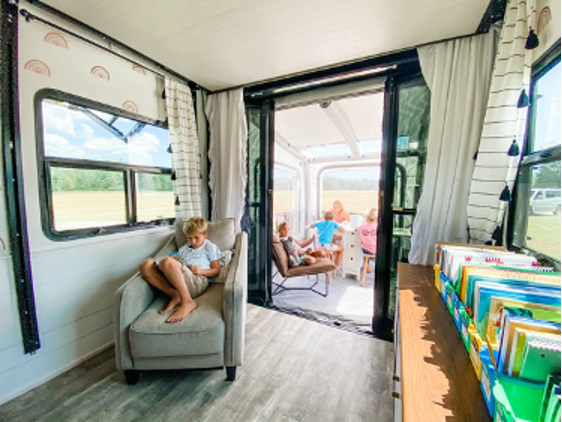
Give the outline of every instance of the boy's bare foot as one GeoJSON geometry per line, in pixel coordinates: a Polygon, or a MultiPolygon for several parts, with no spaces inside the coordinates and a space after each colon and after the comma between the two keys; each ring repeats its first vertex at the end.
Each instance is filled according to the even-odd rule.
{"type": "Polygon", "coordinates": [[[366,273],[371,273],[370,267],[367,265],[366,273]]]}
{"type": "Polygon", "coordinates": [[[185,304],[181,304],[174,314],[173,314],[165,321],[168,323],[175,323],[183,320],[183,319],[197,308],[197,305],[195,301],[192,301],[185,304]]]}
{"type": "Polygon", "coordinates": [[[181,302],[179,294],[178,295],[172,298],[166,307],[157,312],[162,315],[168,312],[178,306],[181,302]]]}

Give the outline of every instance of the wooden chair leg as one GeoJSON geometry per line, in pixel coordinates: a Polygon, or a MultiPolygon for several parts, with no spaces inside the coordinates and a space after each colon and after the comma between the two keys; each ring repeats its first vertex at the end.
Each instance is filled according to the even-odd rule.
{"type": "Polygon", "coordinates": [[[364,286],[366,275],[367,267],[368,263],[368,259],[369,259],[366,255],[364,261],[363,275],[362,273],[361,287],[365,287],[364,286]]]}
{"type": "Polygon", "coordinates": [[[328,280],[328,284],[331,284],[331,273],[329,272],[325,273],[327,274],[328,280]]]}

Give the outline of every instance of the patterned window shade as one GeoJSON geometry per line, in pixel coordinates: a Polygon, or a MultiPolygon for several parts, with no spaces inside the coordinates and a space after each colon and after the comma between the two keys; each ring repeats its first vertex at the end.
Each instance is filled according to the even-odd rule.
{"type": "Polygon", "coordinates": [[[525,132],[532,56],[532,49],[539,44],[533,29],[536,23],[536,0],[509,0],[507,6],[493,72],[485,119],[470,190],[468,208],[468,218],[471,243],[484,243],[492,239],[494,232],[502,223],[516,175],[525,132]]]}
{"type": "Polygon", "coordinates": [[[169,131],[171,143],[172,161],[174,186],[176,219],[186,220],[192,217],[201,215],[200,170],[200,157],[192,95],[190,89],[186,84],[166,78],[165,83],[165,92],[169,131]]]}

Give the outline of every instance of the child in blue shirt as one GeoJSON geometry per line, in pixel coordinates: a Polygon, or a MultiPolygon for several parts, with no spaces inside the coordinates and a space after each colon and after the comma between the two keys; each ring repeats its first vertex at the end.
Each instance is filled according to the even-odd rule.
{"type": "Polygon", "coordinates": [[[187,238],[187,244],[179,248],[177,255],[165,257],[158,262],[151,259],[145,260],[140,266],[140,272],[147,282],[170,297],[170,303],[158,313],[164,314],[176,308],[178,309],[165,322],[170,323],[175,323],[180,321],[196,309],[197,305],[194,299],[208,289],[208,277],[216,277],[220,271],[219,259],[221,258],[221,253],[218,247],[207,239],[208,232],[206,221],[199,217],[193,217],[184,224],[183,230],[187,238]]]}
{"type": "Polygon", "coordinates": [[[319,236],[318,240],[321,248],[333,252],[335,256],[334,263],[338,267],[343,256],[343,247],[332,243],[334,232],[336,229],[340,232],[345,232],[344,228],[334,221],[335,216],[333,211],[329,210],[324,213],[324,220],[311,224],[310,228],[317,228],[319,236]]]}

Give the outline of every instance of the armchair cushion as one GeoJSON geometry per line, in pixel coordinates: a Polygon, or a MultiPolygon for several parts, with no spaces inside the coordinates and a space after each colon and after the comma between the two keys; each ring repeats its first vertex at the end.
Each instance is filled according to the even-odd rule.
{"type": "Polygon", "coordinates": [[[169,315],[158,315],[158,310],[165,306],[166,301],[162,296],[156,300],[131,324],[129,333],[132,355],[141,358],[170,357],[192,355],[223,354],[225,334],[225,325],[222,314],[223,306],[223,284],[213,284],[200,296],[195,299],[199,306],[185,319],[175,324],[168,324],[164,322],[169,315]]]}

